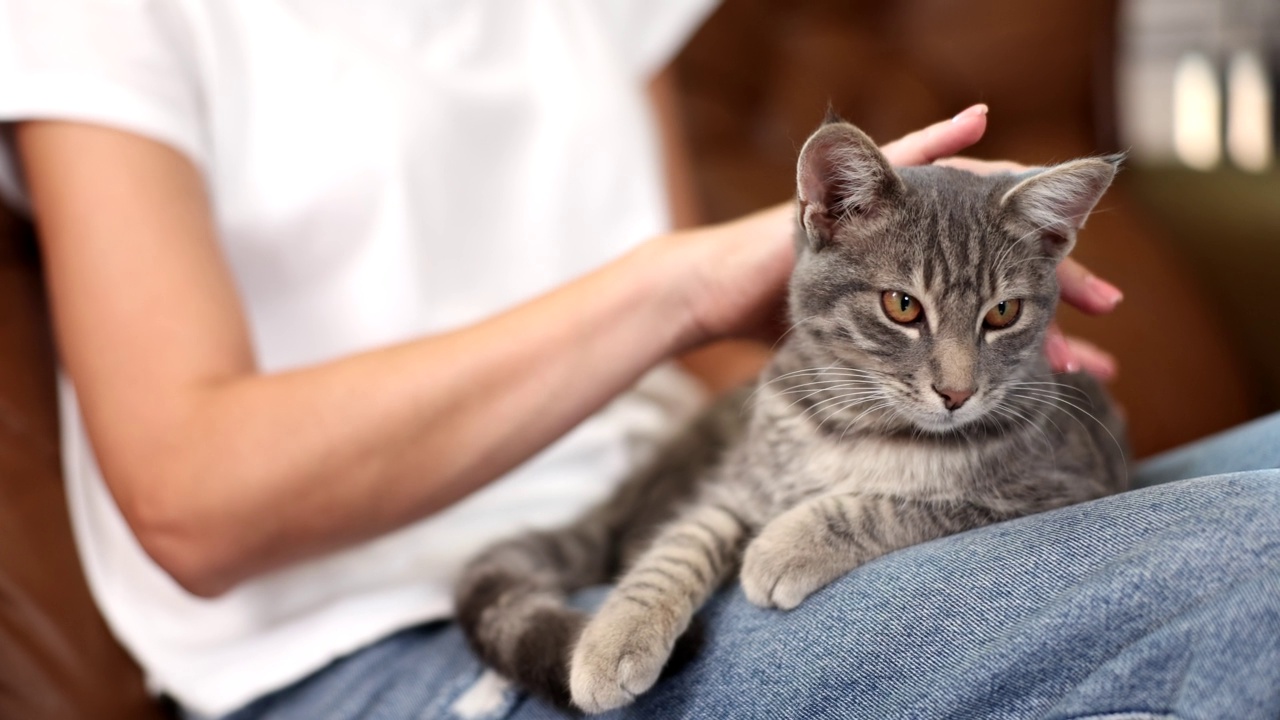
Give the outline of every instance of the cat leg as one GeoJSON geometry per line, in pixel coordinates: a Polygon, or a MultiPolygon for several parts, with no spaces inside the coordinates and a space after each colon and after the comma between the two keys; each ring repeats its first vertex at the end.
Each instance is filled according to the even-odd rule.
{"type": "Polygon", "coordinates": [[[723,505],[701,505],[692,507],[664,529],[624,575],[585,628],[573,652],[570,668],[570,686],[573,703],[587,712],[601,712],[627,704],[655,683],[677,640],[687,628],[692,617],[715,589],[719,587],[735,567],[741,544],[749,530],[741,516],[723,505]]]}
{"type": "Polygon", "coordinates": [[[747,547],[743,559],[741,579],[747,599],[758,606],[792,609],[814,592],[866,562],[894,550],[992,522],[997,519],[991,511],[968,503],[906,500],[876,495],[842,494],[815,498],[800,504],[770,521],[747,547]]]}

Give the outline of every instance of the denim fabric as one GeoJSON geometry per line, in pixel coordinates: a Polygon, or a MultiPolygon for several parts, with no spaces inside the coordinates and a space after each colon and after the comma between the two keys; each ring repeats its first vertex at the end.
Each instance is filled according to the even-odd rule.
{"type": "Polygon", "coordinates": [[[1146,486],[1180,479],[1253,470],[1280,468],[1280,414],[1273,414],[1184,447],[1166,453],[1144,462],[1135,478],[1135,485],[1146,486]]]}
{"type": "MultiPolygon", "coordinates": [[[[701,614],[707,639],[695,659],[624,710],[600,717],[622,718],[1231,718],[1280,718],[1280,469],[1280,444],[1280,415],[1152,461],[1135,480],[1142,490],[1009,522],[899,551],[862,567],[789,612],[756,609],[735,586],[720,593],[701,614]],[[1200,473],[1242,471],[1172,482],[1178,468],[1200,473]]],[[[233,715],[234,720],[317,720],[347,718],[502,718],[539,720],[566,716],[501,686],[470,654],[456,626],[440,623],[399,633],[233,715]]],[[[586,606],[600,601],[605,589],[594,589],[575,599],[586,606]]]]}

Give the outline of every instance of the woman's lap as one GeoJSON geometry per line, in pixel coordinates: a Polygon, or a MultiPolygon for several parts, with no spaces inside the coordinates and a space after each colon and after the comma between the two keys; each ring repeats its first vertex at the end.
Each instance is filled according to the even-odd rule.
{"type": "MultiPolygon", "coordinates": [[[[1280,716],[1280,470],[1254,470],[1161,485],[983,529],[900,551],[862,567],[787,613],[754,608],[735,586],[717,595],[701,615],[706,640],[694,659],[628,708],[603,718],[947,717],[1087,717],[1095,715],[1251,718],[1280,716]]],[[[468,652],[456,625],[442,623],[401,633],[249,708],[242,718],[511,718],[522,720],[565,717],[547,706],[503,689],[468,652]]],[[[1245,471],[1280,464],[1272,455],[1280,454],[1280,415],[1242,429],[1248,442],[1231,435],[1159,459],[1139,470],[1138,485],[1169,481],[1174,466],[1245,471]]],[[[580,603],[598,602],[602,589],[578,597],[580,603]]]]}

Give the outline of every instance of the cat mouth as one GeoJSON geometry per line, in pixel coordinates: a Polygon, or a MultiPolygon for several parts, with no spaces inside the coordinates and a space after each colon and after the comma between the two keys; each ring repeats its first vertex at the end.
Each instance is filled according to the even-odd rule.
{"type": "Polygon", "coordinates": [[[920,429],[927,432],[944,433],[954,431],[960,428],[968,426],[979,420],[983,413],[975,408],[966,407],[955,410],[931,411],[917,417],[915,423],[920,429]]]}

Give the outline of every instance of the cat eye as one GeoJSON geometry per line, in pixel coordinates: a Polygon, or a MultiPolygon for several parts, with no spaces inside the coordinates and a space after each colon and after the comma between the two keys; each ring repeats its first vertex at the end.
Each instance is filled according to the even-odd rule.
{"type": "Polygon", "coordinates": [[[882,295],[882,306],[887,316],[892,320],[900,324],[910,324],[922,319],[922,307],[916,299],[906,293],[898,291],[885,291],[882,295]]]}
{"type": "Polygon", "coordinates": [[[1010,326],[1019,318],[1021,307],[1021,301],[1017,299],[1012,299],[999,302],[986,313],[983,321],[984,327],[991,329],[1002,329],[1010,326]]]}

